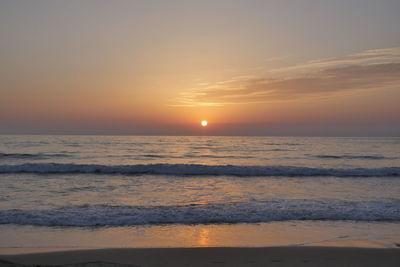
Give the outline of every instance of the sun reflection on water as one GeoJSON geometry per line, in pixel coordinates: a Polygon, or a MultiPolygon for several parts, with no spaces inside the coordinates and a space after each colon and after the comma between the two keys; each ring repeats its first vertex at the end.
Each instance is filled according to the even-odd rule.
{"type": "Polygon", "coordinates": [[[210,242],[209,234],[209,230],[207,229],[201,229],[199,233],[198,244],[200,246],[209,246],[210,242]]]}

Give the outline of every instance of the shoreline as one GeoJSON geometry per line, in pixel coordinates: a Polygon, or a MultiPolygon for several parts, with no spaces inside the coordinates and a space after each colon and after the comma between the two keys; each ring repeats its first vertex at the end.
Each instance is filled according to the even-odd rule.
{"type": "Polygon", "coordinates": [[[315,221],[289,221],[287,222],[277,222],[254,224],[217,225],[179,225],[122,227],[78,228],[74,227],[66,228],[11,225],[0,225],[0,254],[11,254],[26,252],[44,251],[66,249],[70,250],[112,248],[153,248],[206,247],[264,247],[317,246],[340,247],[374,247],[395,248],[400,241],[400,223],[374,222],[315,221]]]}
{"type": "Polygon", "coordinates": [[[86,266],[85,263],[96,264],[90,266],[119,266],[123,265],[138,266],[163,266],[167,267],[172,266],[261,266],[365,266],[397,266],[400,262],[400,248],[369,248],[347,247],[292,247],[220,247],[176,248],[120,248],[59,251],[11,255],[0,255],[0,266],[13,266],[34,264],[39,265],[53,265],[86,266]],[[5,265],[7,261],[16,265],[5,265]]]}

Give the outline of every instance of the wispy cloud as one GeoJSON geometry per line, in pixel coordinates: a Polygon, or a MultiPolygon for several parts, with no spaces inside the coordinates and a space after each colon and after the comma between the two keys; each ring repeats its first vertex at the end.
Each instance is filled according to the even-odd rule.
{"type": "Polygon", "coordinates": [[[201,84],[197,88],[189,89],[181,95],[178,101],[180,106],[221,106],[231,104],[236,104],[293,100],[317,97],[328,97],[340,93],[359,90],[390,88],[400,88],[400,48],[393,48],[370,50],[360,53],[339,58],[324,59],[310,62],[305,64],[283,68],[271,71],[269,77],[239,77],[213,84],[201,84]]]}

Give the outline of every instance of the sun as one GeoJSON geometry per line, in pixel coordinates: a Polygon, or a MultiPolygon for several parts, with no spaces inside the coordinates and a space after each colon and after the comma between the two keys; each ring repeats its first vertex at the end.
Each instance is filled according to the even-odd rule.
{"type": "Polygon", "coordinates": [[[201,121],[201,125],[204,127],[207,126],[208,122],[206,120],[202,120],[204,121],[201,121]]]}

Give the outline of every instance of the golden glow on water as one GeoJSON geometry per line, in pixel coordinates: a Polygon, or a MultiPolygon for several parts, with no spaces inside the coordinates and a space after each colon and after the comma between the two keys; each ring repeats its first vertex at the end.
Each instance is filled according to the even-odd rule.
{"type": "Polygon", "coordinates": [[[332,222],[298,221],[296,222],[275,222],[256,224],[217,225],[178,225],[143,227],[120,227],[102,228],[95,231],[83,228],[60,228],[49,230],[45,228],[26,227],[22,228],[8,227],[4,225],[0,227],[0,253],[28,252],[30,248],[37,246],[37,239],[43,241],[43,247],[53,251],[56,244],[61,244],[67,248],[96,248],[105,247],[109,248],[132,247],[210,247],[223,246],[232,247],[236,246],[247,247],[286,246],[304,244],[315,246],[329,245],[334,246],[383,247],[393,247],[394,242],[399,239],[398,226],[394,223],[380,223],[378,228],[376,223],[366,222],[358,222],[356,228],[352,222],[332,222]],[[376,231],[370,232],[372,226],[376,231]],[[377,241],[377,236],[383,237],[377,241]],[[17,235],[22,238],[15,238],[17,235]]]}
{"type": "Polygon", "coordinates": [[[205,228],[203,229],[201,229],[199,235],[198,242],[198,246],[208,246],[210,245],[209,230],[205,228]]]}

